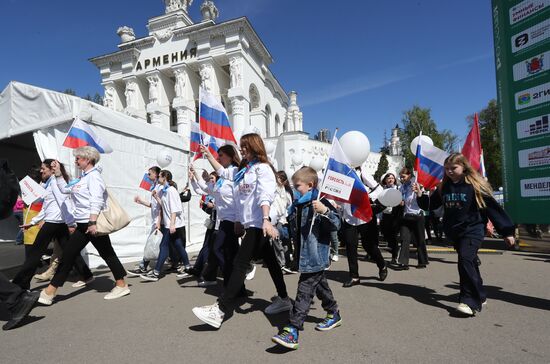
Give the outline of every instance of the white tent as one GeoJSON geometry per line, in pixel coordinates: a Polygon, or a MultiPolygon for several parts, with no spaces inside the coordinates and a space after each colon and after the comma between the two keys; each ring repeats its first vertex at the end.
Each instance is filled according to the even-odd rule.
{"type": "MultiPolygon", "coordinates": [[[[33,160],[39,162],[46,158],[56,158],[68,166],[72,176],[76,174],[71,150],[61,145],[74,118],[78,117],[92,125],[98,134],[111,145],[114,152],[102,155],[98,165],[102,167],[102,174],[108,188],[115,196],[132,218],[130,225],[124,229],[110,236],[121,262],[138,261],[142,256],[144,244],[151,225],[150,210],[132,201],[137,194],[147,199],[150,193],[138,188],[144,173],[149,167],[157,164],[156,156],[163,149],[168,149],[174,161],[166,168],[172,172],[181,192],[187,181],[188,159],[189,152],[183,137],[170,131],[161,129],[145,122],[77,97],[16,82],[10,82],[0,95],[0,157],[7,159],[14,170],[24,173],[31,165],[33,160]]],[[[187,221],[187,251],[197,251],[201,246],[204,234],[203,223],[206,216],[199,207],[198,196],[193,196],[192,200],[184,205],[184,211],[187,221]]],[[[90,243],[86,248],[90,266],[95,267],[105,264],[90,243]]]]}

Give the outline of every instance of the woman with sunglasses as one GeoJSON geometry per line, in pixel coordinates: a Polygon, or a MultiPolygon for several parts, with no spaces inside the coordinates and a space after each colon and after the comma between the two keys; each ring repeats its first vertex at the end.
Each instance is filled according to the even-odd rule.
{"type": "MultiPolygon", "coordinates": [[[[26,260],[12,281],[22,288],[28,290],[33,276],[41,263],[41,258],[45,253],[51,241],[56,238],[62,249],[66,248],[67,243],[69,239],[69,230],[65,221],[69,220],[68,207],[67,195],[62,194],[57,185],[52,165],[56,161],[52,159],[46,159],[41,163],[40,173],[42,181],[41,185],[46,191],[44,198],[43,206],[39,214],[32,219],[30,223],[20,226],[26,230],[33,226],[40,224],[40,228],[26,260]]],[[[74,261],[74,267],[79,274],[82,280],[75,283],[73,287],[78,288],[85,285],[93,280],[93,275],[81,256],[79,254],[74,261]]],[[[59,169],[65,184],[69,180],[68,175],[63,164],[59,163],[59,169]]],[[[59,263],[52,263],[56,268],[59,263]]],[[[59,261],[59,257],[51,259],[59,261]]]]}
{"type": "Polygon", "coordinates": [[[57,185],[62,193],[69,194],[74,204],[71,219],[76,222],[66,221],[71,227],[72,232],[58,269],[48,286],[40,294],[39,302],[45,305],[51,305],[57,293],[58,288],[63,286],[74,263],[83,248],[90,242],[94,245],[100,256],[107,264],[115,279],[115,287],[104,298],[108,300],[116,299],[129,294],[130,290],[124,279],[126,272],[112,246],[109,235],[97,235],[97,218],[106,205],[107,197],[106,185],[96,164],[100,159],[100,155],[96,148],[89,146],[77,148],[73,151],[76,166],[82,171],[81,177],[72,181],[67,184],[62,175],[60,164],[56,161],[52,163],[57,185]]]}
{"type": "MultiPolygon", "coordinates": [[[[223,272],[224,280],[224,287],[228,285],[233,268],[233,263],[239,247],[238,242],[238,238],[235,234],[235,221],[237,221],[237,212],[235,208],[234,185],[232,181],[224,177],[219,171],[229,171],[234,175],[240,163],[240,159],[235,148],[230,145],[224,145],[218,149],[218,156],[216,160],[207,148],[202,146],[201,151],[207,158],[213,168],[217,171],[217,180],[206,184],[198,179],[192,165],[190,169],[191,184],[214,197],[219,225],[208,256],[208,267],[214,267],[219,266],[223,272]]],[[[211,268],[207,268],[207,272],[204,275],[205,279],[202,285],[212,281],[213,276],[211,268]]]]}

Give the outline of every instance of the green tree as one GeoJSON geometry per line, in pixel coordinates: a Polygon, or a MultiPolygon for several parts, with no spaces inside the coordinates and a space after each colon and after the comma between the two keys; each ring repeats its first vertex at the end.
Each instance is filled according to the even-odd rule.
{"type": "Polygon", "coordinates": [[[423,135],[429,136],[433,141],[435,146],[450,152],[456,149],[458,138],[452,131],[446,129],[439,131],[435,122],[431,117],[431,110],[428,108],[423,108],[415,104],[410,110],[404,111],[402,119],[402,126],[400,138],[402,142],[402,148],[405,159],[405,165],[412,169],[415,157],[410,151],[410,144],[413,139],[418,136],[421,131],[423,135]]]}
{"type": "Polygon", "coordinates": [[[76,96],[76,91],[72,89],[68,88],[69,89],[66,89],[62,92],[69,95],[76,96]]]}
{"type": "Polygon", "coordinates": [[[373,177],[374,177],[376,181],[380,182],[380,178],[388,171],[389,165],[387,157],[385,152],[382,152],[381,155],[376,172],[375,172],[373,177]]]}
{"type": "Polygon", "coordinates": [[[103,105],[103,100],[102,96],[98,93],[96,92],[93,97],[92,100],[92,102],[97,103],[95,104],[103,105]]]}
{"type": "MultiPolygon", "coordinates": [[[[479,117],[480,137],[484,155],[484,162],[488,180],[494,189],[496,189],[502,185],[502,155],[498,106],[496,100],[492,99],[489,102],[487,106],[479,112],[479,117]]],[[[469,126],[472,127],[474,115],[469,115],[467,118],[469,126]]]]}

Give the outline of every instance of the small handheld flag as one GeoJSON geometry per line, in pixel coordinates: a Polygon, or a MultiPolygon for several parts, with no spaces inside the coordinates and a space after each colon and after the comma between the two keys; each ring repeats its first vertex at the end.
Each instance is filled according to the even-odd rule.
{"type": "Polygon", "coordinates": [[[85,146],[91,146],[97,149],[101,153],[111,153],[113,150],[110,145],[98,136],[88,124],[76,117],[63,143],[63,146],[74,149],[85,146]]]}

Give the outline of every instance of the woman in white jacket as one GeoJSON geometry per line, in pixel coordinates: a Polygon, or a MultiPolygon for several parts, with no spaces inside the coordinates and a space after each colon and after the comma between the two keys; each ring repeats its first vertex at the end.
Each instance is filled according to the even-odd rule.
{"type": "MultiPolygon", "coordinates": [[[[57,185],[52,167],[53,159],[45,159],[42,164],[40,170],[42,182],[41,185],[46,191],[44,198],[43,206],[39,214],[32,219],[29,224],[21,225],[24,230],[36,225],[41,224],[40,229],[30,250],[27,258],[12,282],[24,289],[29,289],[31,280],[34,274],[40,265],[42,256],[46,251],[49,244],[53,239],[57,239],[62,248],[65,248],[69,239],[69,231],[65,220],[69,220],[68,206],[67,195],[61,193],[57,185]]],[[[78,282],[76,288],[85,285],[81,283],[93,281],[93,275],[80,255],[74,260],[74,267],[83,280],[78,282]]],[[[59,163],[59,168],[65,183],[68,182],[68,177],[63,164],[59,163]]]]}
{"type": "MultiPolygon", "coordinates": [[[[217,180],[211,181],[207,184],[200,180],[191,166],[190,174],[192,186],[200,188],[204,192],[214,197],[219,225],[208,256],[208,264],[210,267],[218,265],[222,270],[224,277],[224,286],[227,286],[233,269],[233,263],[239,247],[238,242],[238,238],[235,234],[235,223],[237,220],[237,209],[235,205],[234,184],[231,180],[223,177],[223,173],[218,175],[217,180]]],[[[234,174],[240,163],[240,159],[235,148],[230,145],[224,145],[218,149],[218,159],[214,158],[207,148],[203,148],[205,154],[213,167],[219,172],[222,170],[231,172],[225,174],[234,174]]],[[[205,274],[206,283],[210,274],[205,274]]]]}
{"type": "Polygon", "coordinates": [[[268,160],[264,144],[260,136],[256,134],[246,134],[241,137],[240,146],[243,159],[238,170],[219,168],[217,171],[220,176],[233,182],[235,189],[235,199],[238,212],[238,221],[235,225],[237,235],[244,235],[240,248],[235,258],[233,271],[224,292],[217,302],[212,305],[194,308],[193,313],[202,321],[214,327],[219,328],[223,321],[225,313],[229,313],[232,309],[233,300],[241,293],[248,267],[251,260],[258,252],[262,254],[278,292],[278,296],[265,312],[269,314],[291,310],[292,304],[288,296],[282,272],[276,260],[275,255],[268,238],[274,238],[279,235],[270,221],[270,207],[273,201],[276,188],[275,174],[268,160]]]}
{"type": "Polygon", "coordinates": [[[91,146],[85,146],[74,150],[75,164],[82,172],[81,177],[67,183],[62,176],[59,162],[52,163],[57,185],[62,193],[69,194],[74,206],[70,217],[67,222],[71,235],[57,271],[50,283],[40,294],[39,302],[45,305],[51,305],[56,295],[58,288],[64,284],[76,258],[80,255],[81,250],[90,242],[94,245],[102,259],[106,262],[114,276],[116,282],[114,288],[104,298],[108,300],[119,298],[131,293],[125,281],[126,271],[115,253],[108,235],[97,235],[97,219],[100,213],[105,207],[107,199],[106,185],[99,171],[95,166],[100,158],[99,152],[91,146]]]}

